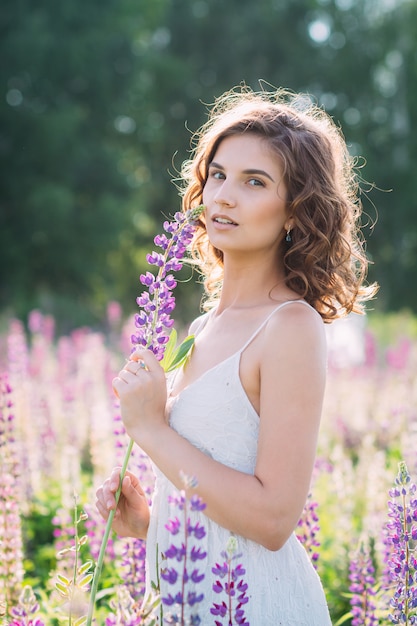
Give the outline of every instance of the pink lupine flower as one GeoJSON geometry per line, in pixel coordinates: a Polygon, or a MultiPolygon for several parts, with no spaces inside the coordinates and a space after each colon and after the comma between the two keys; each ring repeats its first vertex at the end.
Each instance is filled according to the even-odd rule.
{"type": "Polygon", "coordinates": [[[18,459],[16,445],[14,422],[14,416],[12,412],[11,389],[7,375],[1,375],[0,380],[0,474],[1,478],[0,485],[0,603],[4,603],[7,607],[12,605],[19,597],[24,574],[23,563],[23,555],[18,485],[19,478],[18,459]]]}
{"type": "Polygon", "coordinates": [[[110,326],[111,327],[117,326],[120,322],[122,317],[122,310],[121,306],[118,302],[114,301],[110,301],[107,306],[107,319],[110,326]]]}
{"type": "Polygon", "coordinates": [[[402,338],[396,346],[389,348],[386,353],[386,359],[389,366],[394,369],[399,370],[403,370],[406,368],[411,351],[411,347],[412,345],[410,340],[406,338],[402,338]]]}
{"type": "Polygon", "coordinates": [[[49,315],[43,315],[40,311],[36,310],[32,310],[29,314],[28,319],[28,327],[32,335],[42,336],[46,343],[50,343],[53,339],[55,328],[55,321],[53,317],[49,315]]]}

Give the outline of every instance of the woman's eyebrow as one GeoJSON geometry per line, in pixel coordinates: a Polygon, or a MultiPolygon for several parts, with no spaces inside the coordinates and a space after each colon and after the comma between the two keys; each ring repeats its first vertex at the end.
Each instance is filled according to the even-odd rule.
{"type": "Polygon", "coordinates": [[[217,169],[224,170],[224,167],[218,163],[217,163],[213,161],[211,163],[210,161],[209,168],[212,167],[213,167],[217,169]]]}
{"type": "MultiPolygon", "coordinates": [[[[273,182],[275,182],[273,178],[266,171],[259,169],[254,169],[250,168],[250,169],[243,170],[243,174],[248,175],[259,175],[267,177],[267,178],[273,182]]],[[[209,169],[211,167],[224,171],[224,167],[220,164],[216,162],[212,161],[209,165],[209,169]]]]}
{"type": "Polygon", "coordinates": [[[247,175],[259,175],[267,177],[267,178],[273,182],[275,182],[273,178],[265,171],[260,169],[248,169],[243,171],[243,173],[247,175]]]}

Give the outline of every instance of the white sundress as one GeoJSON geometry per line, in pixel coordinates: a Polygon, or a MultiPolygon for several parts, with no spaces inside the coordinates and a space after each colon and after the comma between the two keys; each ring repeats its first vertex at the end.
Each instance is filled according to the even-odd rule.
{"type": "MultiPolygon", "coordinates": [[[[259,417],[243,389],[239,375],[240,356],[278,309],[290,303],[286,302],[277,307],[263,322],[240,350],[206,372],[171,400],[170,423],[173,429],[210,457],[241,472],[253,474],[255,470],[259,424],[259,417]]],[[[253,541],[237,536],[239,560],[246,572],[243,578],[248,585],[247,593],[248,601],[243,607],[249,626],[332,626],[321,582],[304,548],[293,533],[280,550],[271,551],[253,541]]],[[[178,515],[177,509],[167,499],[176,491],[174,485],[155,467],[156,479],[147,541],[147,585],[149,591],[151,582],[160,580],[161,596],[174,595],[179,589],[159,578],[158,571],[161,566],[161,556],[175,540],[164,526],[168,520],[178,515]]],[[[212,521],[202,512],[192,512],[193,523],[198,519],[205,526],[206,536],[194,544],[207,552],[205,578],[195,586],[195,592],[204,594],[204,599],[196,606],[189,610],[189,614],[198,612],[202,626],[214,625],[217,618],[210,613],[210,608],[227,598],[214,592],[211,587],[216,577],[210,572],[213,566],[224,561],[221,556],[227,545],[231,532],[212,521]]],[[[209,317],[207,313],[202,319],[201,330],[209,317]]],[[[170,561],[164,561],[163,566],[171,567],[170,561]]],[[[302,304],[309,306],[305,301],[299,300],[302,304]]],[[[167,606],[163,613],[170,611],[167,606]]],[[[194,566],[201,567],[198,561],[194,566]]]]}

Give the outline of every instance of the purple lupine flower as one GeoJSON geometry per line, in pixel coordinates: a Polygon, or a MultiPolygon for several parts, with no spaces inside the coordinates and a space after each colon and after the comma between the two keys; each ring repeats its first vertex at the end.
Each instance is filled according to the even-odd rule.
{"type": "Polygon", "coordinates": [[[320,545],[320,543],[317,538],[317,534],[320,529],[318,522],[319,520],[317,512],[318,503],[311,499],[311,493],[309,495],[298,523],[296,534],[297,538],[307,551],[314,567],[316,570],[319,557],[317,549],[320,545]]]}
{"type": "Polygon", "coordinates": [[[146,544],[144,540],[131,538],[123,542],[122,553],[122,559],[121,563],[123,570],[123,583],[129,592],[131,597],[137,602],[144,596],[145,588],[145,571],[146,549],[146,544]]]}
{"type": "Polygon", "coordinates": [[[148,271],[140,276],[140,282],[146,289],[137,299],[138,306],[142,309],[135,317],[136,332],[131,338],[133,346],[141,345],[152,350],[160,361],[163,357],[165,345],[168,341],[170,331],[174,323],[171,314],[175,307],[175,299],[171,293],[177,283],[172,273],[180,270],[183,265],[181,261],[192,238],[198,218],[205,207],[201,206],[186,213],[176,212],[172,222],[164,221],[163,228],[167,234],[157,235],[154,239],[155,245],[162,249],[163,253],[153,252],[146,256],[148,264],[157,268],[157,274],[148,271]]]}
{"type": "MultiPolygon", "coordinates": [[[[215,581],[212,586],[213,591],[218,594],[224,593],[226,597],[221,603],[214,603],[210,611],[212,615],[222,618],[227,618],[227,625],[237,624],[249,626],[249,622],[246,619],[243,607],[248,603],[249,599],[246,594],[248,586],[243,579],[246,571],[240,563],[232,568],[232,561],[239,559],[242,555],[237,552],[238,548],[237,538],[231,536],[228,541],[226,548],[221,554],[224,560],[224,563],[217,563],[212,569],[212,573],[218,577],[215,581]]],[[[223,626],[223,621],[215,620],[215,626],[223,626]]]]}
{"type": "MultiPolygon", "coordinates": [[[[145,588],[145,577],[146,545],[145,540],[129,538],[122,541],[121,556],[121,565],[123,569],[123,583],[132,598],[139,603],[140,599],[144,596],[145,588]]],[[[135,471],[139,478],[141,485],[148,497],[149,504],[151,504],[151,495],[153,490],[154,476],[150,464],[149,459],[137,445],[132,450],[130,461],[133,466],[131,471],[135,471]]],[[[116,462],[121,465],[128,443],[128,437],[123,423],[121,419],[120,412],[117,410],[114,418],[114,429],[116,452],[116,462]]],[[[116,407],[119,408],[118,402],[116,407]]]]}
{"type": "Polygon", "coordinates": [[[11,610],[12,616],[18,619],[14,619],[10,622],[10,626],[45,626],[44,622],[36,617],[36,613],[38,613],[40,607],[32,588],[28,585],[26,585],[21,592],[18,605],[11,610]]]}
{"type": "Polygon", "coordinates": [[[42,622],[40,619],[36,618],[33,620],[34,619],[26,620],[19,619],[17,620],[15,619],[10,622],[10,626],[45,626],[45,622],[42,622]]]}
{"type": "Polygon", "coordinates": [[[110,601],[110,606],[115,613],[111,613],[106,617],[105,626],[139,626],[144,624],[142,617],[142,612],[125,587],[120,586],[117,590],[117,594],[116,598],[110,601]]]}
{"type": "Polygon", "coordinates": [[[412,482],[405,462],[400,462],[394,488],[389,493],[391,499],[388,503],[388,515],[390,519],[385,528],[386,532],[385,576],[390,582],[390,587],[394,587],[394,593],[390,602],[391,611],[389,618],[392,624],[417,624],[417,561],[416,557],[417,533],[417,489],[416,484],[412,482]]]}
{"type": "MultiPolygon", "coordinates": [[[[137,331],[131,338],[133,349],[137,345],[141,345],[151,350],[156,356],[162,362],[168,342],[177,335],[172,330],[173,322],[170,316],[175,307],[175,299],[172,294],[176,282],[171,272],[179,271],[182,267],[181,261],[192,238],[200,215],[205,207],[201,205],[184,213],[176,212],[174,222],[164,222],[164,229],[171,237],[165,235],[157,236],[154,241],[155,245],[162,247],[163,255],[153,252],[147,256],[148,263],[159,268],[155,277],[150,271],[140,276],[141,284],[148,288],[137,299],[137,304],[143,310],[135,316],[135,323],[137,331]]],[[[87,618],[86,626],[92,625],[96,596],[104,559],[105,552],[114,517],[114,509],[110,512],[107,522],[94,575],[87,618]]],[[[167,364],[163,364],[165,371],[180,365],[185,359],[193,341],[193,337],[188,337],[179,348],[171,350],[170,359],[167,364]]],[[[123,479],[132,450],[134,441],[130,439],[124,458],[120,475],[121,481],[123,479]]],[[[120,494],[120,486],[116,494],[116,505],[120,494]]]]}
{"type": "Polygon", "coordinates": [[[351,606],[352,620],[352,626],[375,626],[380,622],[376,616],[376,605],[374,598],[376,594],[375,583],[375,569],[368,549],[361,545],[357,553],[350,563],[349,568],[350,573],[349,578],[351,582],[349,589],[352,595],[350,602],[351,606]]]}
{"type": "MultiPolygon", "coordinates": [[[[182,523],[177,516],[168,521],[165,527],[175,540],[164,553],[165,559],[171,561],[171,567],[161,567],[160,578],[173,587],[172,593],[169,592],[161,597],[163,606],[173,607],[169,614],[164,616],[164,624],[177,623],[184,624],[186,609],[189,609],[188,623],[198,626],[202,621],[195,611],[195,607],[203,600],[204,594],[196,592],[196,587],[205,577],[204,573],[194,566],[196,562],[205,560],[207,554],[200,546],[190,545],[193,540],[200,541],[205,537],[206,532],[200,521],[192,519],[192,513],[199,512],[205,510],[205,505],[199,497],[195,495],[188,499],[184,490],[169,497],[169,503],[174,505],[181,514],[182,523]],[[174,614],[176,606],[180,614],[174,614]],[[177,569],[176,563],[181,564],[181,568],[177,569]],[[189,567],[189,562],[193,567],[189,567]]],[[[184,479],[185,484],[195,486],[195,480],[184,479]]]]}

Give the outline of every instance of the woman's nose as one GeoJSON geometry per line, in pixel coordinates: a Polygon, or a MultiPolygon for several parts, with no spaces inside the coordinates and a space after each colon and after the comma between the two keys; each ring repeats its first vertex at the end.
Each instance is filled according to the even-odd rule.
{"type": "Polygon", "coordinates": [[[233,187],[232,183],[226,180],[225,179],[218,189],[215,195],[214,200],[216,204],[221,205],[226,205],[230,207],[235,206],[236,202],[236,196],[233,187]]]}

